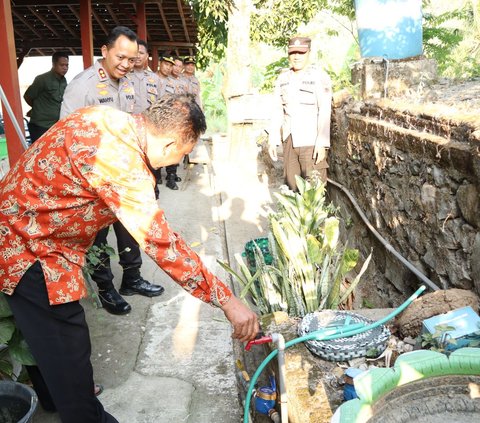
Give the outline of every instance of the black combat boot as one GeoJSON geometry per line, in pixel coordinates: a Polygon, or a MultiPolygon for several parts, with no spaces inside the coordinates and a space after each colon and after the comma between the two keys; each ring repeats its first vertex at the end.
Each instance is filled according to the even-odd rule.
{"type": "Polygon", "coordinates": [[[123,315],[128,313],[131,311],[131,307],[114,288],[103,290],[99,290],[99,297],[103,307],[106,311],[112,314],[119,315],[123,315]]]}
{"type": "Polygon", "coordinates": [[[124,271],[121,286],[119,292],[123,295],[129,296],[137,294],[142,295],[148,297],[153,297],[161,295],[164,291],[164,288],[161,286],[152,284],[143,278],[140,274],[140,269],[129,269],[124,271]]]}
{"type": "Polygon", "coordinates": [[[171,189],[174,190],[178,190],[178,186],[176,182],[176,174],[168,174],[166,178],[166,186],[171,189]]]}

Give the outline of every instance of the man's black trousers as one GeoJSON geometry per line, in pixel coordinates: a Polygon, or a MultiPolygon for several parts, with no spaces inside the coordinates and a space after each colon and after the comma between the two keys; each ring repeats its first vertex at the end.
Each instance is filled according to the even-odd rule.
{"type": "Polygon", "coordinates": [[[83,308],[78,301],[53,306],[49,304],[44,276],[40,263],[36,261],[28,270],[19,282],[12,296],[5,295],[14,315],[17,326],[21,331],[36,361],[40,373],[45,383],[43,395],[51,396],[44,401],[39,397],[41,403],[51,399],[63,423],[119,423],[116,419],[106,412],[94,393],[93,371],[90,359],[91,347],[89,332],[83,308]]]}
{"type": "MultiPolygon", "coordinates": [[[[142,264],[142,260],[139,245],[119,220],[112,225],[114,229],[117,240],[117,249],[119,257],[119,262],[124,271],[124,275],[127,276],[129,272],[136,275],[142,264]]],[[[114,288],[113,281],[113,274],[111,270],[110,259],[108,253],[102,252],[99,257],[101,264],[97,265],[92,275],[92,279],[96,282],[100,290],[105,290],[114,288]]],[[[107,238],[109,227],[106,227],[98,232],[94,244],[100,248],[102,244],[107,245],[107,238]]]]}

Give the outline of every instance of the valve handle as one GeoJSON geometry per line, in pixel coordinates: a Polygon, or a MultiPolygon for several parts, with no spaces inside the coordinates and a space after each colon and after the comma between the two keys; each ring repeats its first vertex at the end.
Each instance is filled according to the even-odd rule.
{"type": "Polygon", "coordinates": [[[262,336],[262,337],[249,341],[245,347],[246,352],[247,351],[250,351],[252,345],[258,345],[272,342],[272,337],[270,336],[262,336]]]}

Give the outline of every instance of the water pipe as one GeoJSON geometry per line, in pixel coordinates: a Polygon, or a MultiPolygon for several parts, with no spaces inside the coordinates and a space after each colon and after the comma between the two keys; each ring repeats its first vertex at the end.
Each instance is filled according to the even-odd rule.
{"type": "Polygon", "coordinates": [[[360,208],[358,204],[349,191],[342,185],[328,178],[327,181],[331,184],[342,190],[347,196],[362,219],[366,225],[375,236],[382,244],[386,249],[386,250],[390,252],[403,264],[412,272],[423,282],[427,285],[433,290],[436,291],[441,289],[434,282],[429,279],[399,253],[393,248],[393,246],[386,241],[373,226],[369,221],[366,216],[360,208]]]}
{"type": "MultiPolygon", "coordinates": [[[[331,340],[345,337],[349,337],[375,328],[383,324],[392,319],[410,305],[426,288],[423,284],[400,306],[385,317],[368,325],[359,324],[351,325],[342,328],[322,329],[292,340],[285,343],[285,349],[302,342],[313,340],[331,340]],[[360,325],[363,327],[358,327],[360,325]]],[[[248,423],[251,398],[254,386],[261,373],[269,362],[280,352],[276,349],[271,352],[264,360],[257,369],[252,378],[246,395],[244,407],[244,417],[243,422],[248,423]]],[[[261,337],[259,340],[250,341],[245,348],[248,352],[252,345],[268,342],[266,339],[265,342],[260,342],[261,337]]],[[[282,415],[282,423],[288,423],[288,415],[285,421],[282,415]]],[[[268,339],[273,340],[273,336],[267,336],[268,339]]],[[[280,378],[285,377],[281,375],[280,378]]]]}

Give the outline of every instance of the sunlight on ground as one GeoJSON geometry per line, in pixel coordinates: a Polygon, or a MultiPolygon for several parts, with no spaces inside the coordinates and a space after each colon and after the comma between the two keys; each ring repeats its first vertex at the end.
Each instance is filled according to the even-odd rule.
{"type": "Polygon", "coordinates": [[[176,358],[184,359],[192,356],[195,346],[198,334],[199,319],[199,315],[201,304],[197,299],[190,296],[186,296],[183,302],[178,323],[174,330],[173,337],[173,351],[176,358]]]}

